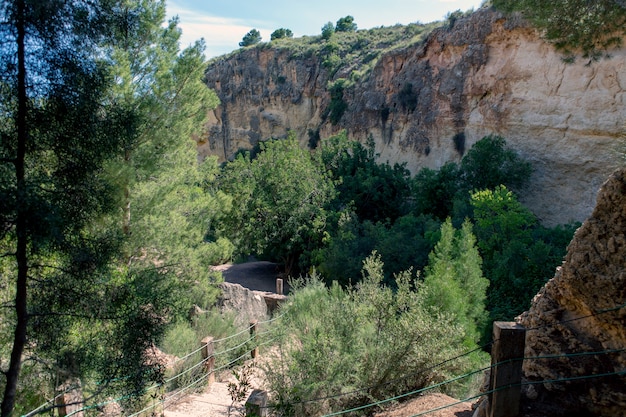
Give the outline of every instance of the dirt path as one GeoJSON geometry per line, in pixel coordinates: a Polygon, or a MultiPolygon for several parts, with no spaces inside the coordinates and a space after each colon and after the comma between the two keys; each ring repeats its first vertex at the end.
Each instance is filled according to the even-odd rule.
{"type": "Polygon", "coordinates": [[[189,416],[198,417],[228,417],[228,412],[231,402],[226,382],[215,382],[203,392],[190,395],[186,397],[180,402],[167,408],[164,413],[164,417],[185,417],[189,416]]]}
{"type": "MultiPolygon", "coordinates": [[[[229,417],[229,410],[232,402],[227,387],[228,382],[235,382],[233,374],[228,372],[220,375],[218,379],[202,392],[191,394],[175,404],[168,407],[164,413],[164,417],[229,417]]],[[[251,290],[271,292],[276,292],[276,279],[280,271],[277,264],[264,261],[252,261],[241,264],[226,264],[214,267],[215,270],[221,271],[225,281],[231,283],[239,284],[251,290]]],[[[244,404],[236,404],[230,413],[231,416],[236,416],[244,404]]],[[[255,378],[253,388],[260,388],[260,381],[255,378]]],[[[284,292],[288,294],[288,284],[284,282],[284,292]]]]}
{"type": "MultiPolygon", "coordinates": [[[[281,271],[279,265],[271,262],[263,261],[253,261],[240,264],[226,264],[214,267],[215,270],[221,271],[225,281],[231,283],[239,284],[246,288],[257,291],[276,292],[276,279],[279,275],[281,271]]],[[[289,287],[287,282],[284,282],[284,293],[288,294],[289,287]]]]}
{"type": "MultiPolygon", "coordinates": [[[[168,406],[164,413],[164,417],[220,417],[239,416],[244,407],[245,401],[232,405],[232,401],[228,391],[228,382],[237,382],[232,372],[223,372],[218,376],[217,381],[208,386],[201,392],[190,395],[186,397],[174,405],[168,406]]],[[[252,386],[248,394],[254,390],[262,388],[262,381],[255,372],[252,376],[251,380],[252,386]]]]}
{"type": "MultiPolygon", "coordinates": [[[[164,413],[164,417],[222,417],[237,416],[244,404],[236,404],[236,408],[230,409],[231,401],[227,386],[228,382],[236,381],[231,373],[225,373],[202,392],[189,395],[176,404],[169,406],[164,413]]],[[[276,288],[276,279],[280,271],[275,263],[260,261],[255,261],[242,264],[228,264],[215,267],[223,273],[224,281],[232,283],[236,283],[252,290],[274,292],[276,288]]],[[[407,416],[449,404],[456,401],[442,394],[430,394],[407,402],[394,407],[386,412],[376,414],[377,417],[400,417],[407,416]]],[[[469,403],[462,403],[450,408],[446,408],[428,416],[435,417],[471,417],[473,413],[469,403]]],[[[261,380],[253,377],[253,389],[261,387],[261,380]]],[[[284,283],[286,293],[288,293],[288,285],[284,283]]]]}

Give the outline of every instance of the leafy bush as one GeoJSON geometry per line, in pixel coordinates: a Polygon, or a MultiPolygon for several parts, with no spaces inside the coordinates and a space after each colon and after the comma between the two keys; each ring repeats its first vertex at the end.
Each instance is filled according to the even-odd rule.
{"type": "Polygon", "coordinates": [[[416,92],[414,92],[412,83],[407,82],[399,92],[398,95],[398,99],[403,108],[405,109],[410,113],[416,109],[418,100],[418,96],[416,92]]]}
{"type": "Polygon", "coordinates": [[[239,253],[243,255],[255,254],[270,260],[283,263],[287,273],[295,272],[301,255],[312,246],[318,245],[325,223],[326,213],[323,208],[333,196],[334,187],[327,175],[316,162],[308,151],[301,148],[294,135],[290,134],[287,139],[268,141],[261,144],[261,151],[253,160],[249,154],[241,155],[225,166],[219,180],[220,188],[234,197],[232,207],[220,228],[229,240],[237,243],[239,253]]]}
{"type": "Polygon", "coordinates": [[[170,327],[167,331],[161,344],[162,350],[166,353],[176,356],[181,357],[198,347],[199,340],[191,324],[185,321],[179,321],[170,327]]]}
{"type": "Polygon", "coordinates": [[[321,29],[321,35],[324,40],[329,40],[332,36],[335,31],[335,28],[332,22],[327,22],[321,29]]]}
{"type": "Polygon", "coordinates": [[[511,320],[528,308],[531,300],[543,284],[554,275],[554,270],[561,262],[567,246],[573,235],[576,225],[561,226],[551,229],[540,226],[535,216],[519,202],[513,193],[502,185],[492,190],[477,191],[472,196],[471,202],[474,212],[475,232],[478,239],[478,245],[484,261],[484,271],[490,282],[487,301],[487,307],[493,320],[511,320]]]}
{"type": "Polygon", "coordinates": [[[528,183],[532,170],[531,164],[521,158],[514,150],[507,148],[505,139],[499,136],[489,135],[476,142],[461,161],[460,172],[463,189],[469,191],[474,190],[493,189],[501,184],[516,190],[520,190],[528,183]]]}
{"type": "Polygon", "coordinates": [[[502,137],[489,135],[476,142],[463,158],[460,165],[453,162],[446,163],[437,171],[427,168],[422,169],[414,178],[412,186],[415,204],[415,212],[419,214],[431,214],[442,220],[452,215],[456,223],[462,222],[464,217],[470,215],[470,211],[466,208],[470,192],[476,190],[492,189],[502,184],[517,190],[522,190],[529,180],[532,170],[531,164],[523,159],[514,151],[506,147],[506,141],[502,137]]]}
{"type": "Polygon", "coordinates": [[[339,122],[341,118],[347,109],[348,106],[343,97],[344,91],[347,84],[347,79],[338,79],[336,82],[330,83],[329,87],[330,99],[331,97],[330,103],[328,107],[328,116],[332,124],[335,125],[339,122]]]}
{"type": "Polygon", "coordinates": [[[336,284],[328,288],[317,278],[313,277],[293,283],[293,292],[288,303],[282,308],[284,334],[279,344],[276,356],[267,364],[266,373],[270,392],[278,415],[319,415],[389,397],[441,381],[465,371],[476,361],[481,361],[485,358],[478,354],[444,362],[448,358],[456,356],[464,349],[465,331],[448,312],[429,309],[425,303],[425,294],[416,287],[415,276],[409,271],[399,274],[395,281],[395,290],[382,284],[383,276],[381,259],[375,254],[365,260],[363,267],[363,279],[358,285],[344,290],[336,284]]]}
{"type": "Polygon", "coordinates": [[[338,220],[331,220],[336,226],[330,228],[324,247],[313,252],[312,262],[327,282],[337,281],[340,285],[345,286],[357,283],[361,276],[360,272],[363,262],[374,249],[380,256],[384,264],[384,282],[393,285],[393,275],[410,268],[421,270],[426,266],[428,259],[428,253],[432,250],[438,236],[439,222],[427,216],[416,217],[411,215],[404,216],[398,219],[392,224],[388,222],[373,223],[369,221],[360,222],[357,216],[349,210],[338,214],[338,220]]]}
{"type": "Polygon", "coordinates": [[[223,352],[227,353],[216,355],[215,363],[216,369],[232,363],[235,364],[240,356],[249,348],[245,342],[248,337],[248,332],[242,331],[243,326],[236,324],[235,314],[221,313],[217,309],[213,309],[195,316],[191,321],[181,320],[170,326],[165,335],[161,344],[161,349],[166,353],[181,358],[175,362],[173,368],[169,370],[166,375],[167,386],[169,390],[185,386],[201,377],[205,371],[203,366],[194,366],[201,362],[201,352],[197,351],[201,345],[201,341],[207,336],[211,336],[217,341],[214,346],[215,353],[223,352]],[[236,338],[231,336],[239,334],[236,338]]]}
{"type": "Polygon", "coordinates": [[[393,221],[408,212],[408,207],[406,201],[410,191],[410,173],[404,164],[396,164],[392,165],[377,163],[374,142],[371,136],[365,145],[355,141],[348,140],[346,132],[342,132],[322,141],[321,152],[321,161],[336,183],[338,194],[331,207],[340,211],[351,205],[361,221],[368,220],[375,222],[388,220],[393,221]]]}

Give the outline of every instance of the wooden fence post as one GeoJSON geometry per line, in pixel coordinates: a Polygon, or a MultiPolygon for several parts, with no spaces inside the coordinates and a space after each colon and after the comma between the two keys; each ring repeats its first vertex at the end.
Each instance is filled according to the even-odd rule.
{"type": "Polygon", "coordinates": [[[279,278],[277,278],[276,281],[276,294],[281,295],[283,295],[283,279],[279,278]]]}
{"type": "Polygon", "coordinates": [[[81,385],[79,379],[73,379],[56,388],[60,393],[55,398],[55,405],[57,408],[59,417],[64,417],[71,414],[76,417],[83,417],[85,412],[80,411],[83,407],[83,399],[81,385]]]}
{"type": "Polygon", "coordinates": [[[489,394],[489,408],[488,417],[514,417],[519,415],[519,407],[521,392],[522,367],[525,344],[525,328],[514,322],[493,322],[493,342],[491,354],[492,364],[489,389],[494,391],[489,394]]]}
{"type": "Polygon", "coordinates": [[[255,389],[250,395],[248,399],[245,404],[246,416],[249,417],[265,417],[268,415],[267,410],[267,403],[268,395],[266,391],[255,389]]]}
{"type": "Polygon", "coordinates": [[[208,373],[207,383],[208,385],[212,384],[215,380],[214,369],[215,365],[214,348],[214,337],[206,337],[201,340],[201,354],[202,360],[206,362],[204,365],[207,373],[208,373]]]}
{"type": "Polygon", "coordinates": [[[252,321],[251,323],[250,321],[250,338],[252,343],[254,347],[251,350],[251,355],[252,359],[255,359],[258,354],[258,347],[256,338],[257,328],[257,323],[256,321],[252,321]]]}

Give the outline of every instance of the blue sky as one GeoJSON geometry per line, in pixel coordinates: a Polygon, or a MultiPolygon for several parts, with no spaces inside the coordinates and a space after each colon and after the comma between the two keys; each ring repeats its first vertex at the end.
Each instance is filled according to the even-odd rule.
{"type": "Polygon", "coordinates": [[[456,10],[478,9],[484,0],[292,0],[167,0],[168,17],[178,15],[183,33],[180,47],[184,48],[199,38],[204,38],[206,43],[206,54],[208,58],[228,53],[238,48],[238,44],[246,33],[253,28],[260,31],[264,41],[269,41],[271,32],[281,27],[291,29],[296,37],[307,35],[313,36],[321,34],[321,27],[328,22],[334,23],[340,18],[351,14],[359,29],[419,22],[425,23],[443,19],[448,12],[456,10]]]}

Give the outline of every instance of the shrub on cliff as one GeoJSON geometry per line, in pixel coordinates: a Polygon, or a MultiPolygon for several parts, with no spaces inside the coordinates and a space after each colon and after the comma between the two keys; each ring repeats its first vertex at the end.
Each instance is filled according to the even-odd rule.
{"type": "Polygon", "coordinates": [[[623,37],[626,33],[626,2],[618,0],[493,0],[493,4],[496,8],[507,11],[519,11],[543,31],[545,38],[571,57],[580,52],[585,57],[593,60],[609,53],[612,48],[621,46],[623,37]]]}
{"type": "Polygon", "coordinates": [[[357,29],[357,25],[354,21],[354,20],[353,16],[348,15],[339,19],[336,24],[335,29],[336,32],[355,32],[357,29]]]}
{"type": "Polygon", "coordinates": [[[284,28],[280,28],[276,30],[270,35],[270,39],[273,40],[281,39],[286,38],[293,38],[293,32],[289,29],[284,28]]]}
{"type": "Polygon", "coordinates": [[[246,33],[239,44],[240,47],[246,47],[250,46],[255,45],[261,42],[262,38],[261,34],[260,33],[257,29],[253,29],[246,33]]]}

